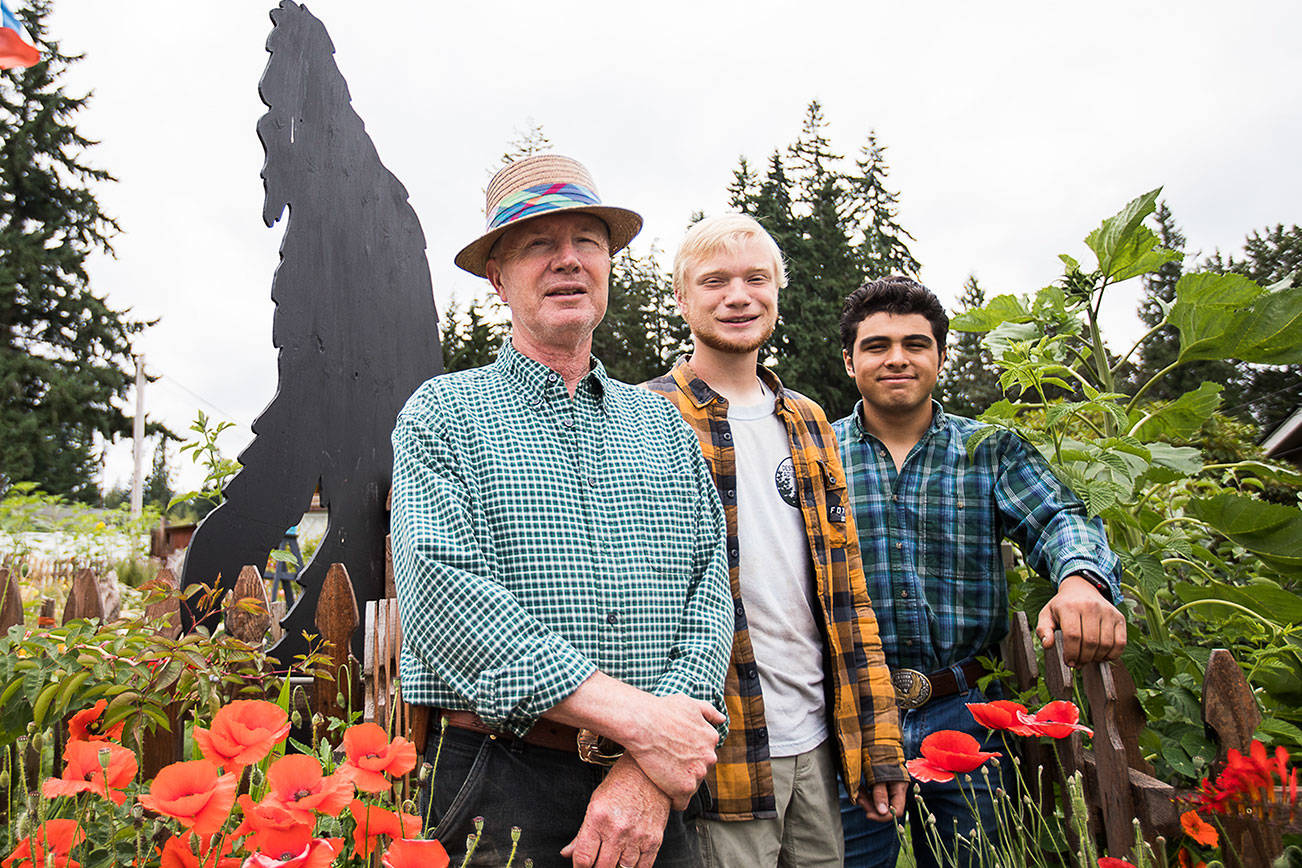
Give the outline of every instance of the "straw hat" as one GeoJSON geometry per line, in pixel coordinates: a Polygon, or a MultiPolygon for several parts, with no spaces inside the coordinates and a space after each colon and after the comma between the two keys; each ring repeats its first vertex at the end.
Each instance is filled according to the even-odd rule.
{"type": "Polygon", "coordinates": [[[602,205],[592,178],[584,166],[577,161],[560,155],[548,153],[525,158],[505,166],[491,180],[486,192],[487,232],[459,252],[454,259],[457,266],[480,277],[485,277],[485,266],[493,244],[506,232],[530,219],[564,211],[590,213],[605,222],[609,230],[611,254],[625,247],[640,230],[643,222],[641,216],[631,210],[602,205]]]}

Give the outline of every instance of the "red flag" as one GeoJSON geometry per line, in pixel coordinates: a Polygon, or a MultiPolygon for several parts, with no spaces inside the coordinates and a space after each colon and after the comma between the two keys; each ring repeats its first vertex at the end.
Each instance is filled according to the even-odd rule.
{"type": "Polygon", "coordinates": [[[0,69],[31,66],[39,62],[41,56],[39,51],[25,39],[25,30],[6,5],[0,0],[0,69]]]}

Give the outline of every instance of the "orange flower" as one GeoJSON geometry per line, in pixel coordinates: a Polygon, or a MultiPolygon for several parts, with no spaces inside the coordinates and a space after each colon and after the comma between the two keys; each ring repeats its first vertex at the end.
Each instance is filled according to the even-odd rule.
{"type": "Polygon", "coordinates": [[[106,730],[102,728],[103,722],[103,713],[107,706],[107,700],[101,699],[91,708],[77,713],[69,721],[69,741],[95,741],[120,740],[124,729],[125,720],[121,720],[106,730]]]}
{"type": "Polygon", "coordinates": [[[1249,754],[1245,756],[1234,749],[1229,749],[1227,766],[1214,782],[1204,778],[1193,801],[1197,810],[1214,813],[1227,813],[1231,807],[1276,801],[1274,776],[1279,775],[1279,785],[1285,788],[1284,798],[1289,806],[1297,800],[1297,769],[1290,769],[1288,752],[1281,746],[1277,746],[1273,759],[1269,757],[1264,744],[1255,739],[1251,744],[1249,754]]]}
{"type": "Polygon", "coordinates": [[[265,800],[259,804],[254,804],[250,795],[241,795],[238,800],[244,815],[240,824],[231,834],[232,838],[247,834],[250,835],[244,845],[247,850],[254,851],[263,849],[264,842],[272,842],[267,845],[273,849],[280,840],[277,836],[292,832],[301,832],[309,839],[316,820],[309,812],[306,819],[302,819],[286,808],[265,800]]]}
{"type": "Polygon", "coordinates": [[[1073,702],[1058,700],[1045,705],[1032,717],[1025,714],[1018,714],[1019,721],[1038,736],[1045,736],[1057,739],[1065,738],[1078,731],[1092,737],[1092,730],[1078,723],[1079,719],[1079,710],[1073,702]]]}
{"type": "Polygon", "coordinates": [[[1203,846],[1215,847],[1219,845],[1219,837],[1216,829],[1211,825],[1199,817],[1195,810],[1185,811],[1181,816],[1181,824],[1183,831],[1192,839],[1203,846]]]}
{"type": "Polygon", "coordinates": [[[70,858],[72,848],[86,839],[86,835],[75,820],[67,819],[50,820],[38,827],[34,834],[21,840],[11,854],[0,863],[3,868],[10,868],[30,863],[37,868],[80,868],[80,864],[70,858]]]}
{"type": "Polygon", "coordinates": [[[384,868],[448,868],[449,858],[442,844],[436,840],[397,839],[393,842],[383,856],[381,861],[384,868]]]}
{"type": "Polygon", "coordinates": [[[976,770],[988,759],[1002,755],[997,752],[983,752],[975,738],[968,734],[951,730],[941,730],[927,736],[920,746],[921,757],[908,761],[906,765],[911,775],[919,781],[948,781],[954,778],[955,773],[968,773],[976,770]]]}
{"type": "Polygon", "coordinates": [[[200,836],[206,837],[216,833],[228,817],[235,800],[238,778],[236,774],[219,775],[218,767],[206,759],[186,762],[174,763],[162,769],[154,779],[150,793],[139,796],[138,801],[147,809],[177,820],[200,836]]]}
{"type": "Polygon", "coordinates": [[[237,857],[231,856],[232,848],[231,838],[223,835],[221,851],[213,847],[200,847],[200,855],[196,855],[192,848],[195,836],[189,832],[184,835],[171,837],[164,846],[158,868],[240,868],[241,860],[237,857]]]}
{"type": "Polygon", "coordinates": [[[328,868],[343,847],[343,838],[318,839],[311,837],[311,827],[297,826],[290,830],[267,832],[260,841],[260,848],[244,862],[244,868],[328,868]]]}
{"type": "Polygon", "coordinates": [[[377,841],[380,836],[387,836],[393,839],[407,838],[419,834],[422,828],[422,820],[418,815],[394,812],[373,806],[369,806],[359,800],[354,800],[349,808],[357,824],[354,833],[354,849],[363,858],[369,858],[377,845],[377,841]]]}
{"type": "Polygon", "coordinates": [[[411,771],[416,766],[416,755],[415,746],[405,738],[396,737],[390,742],[382,727],[372,722],[349,727],[342,738],[347,760],[336,770],[337,774],[353,782],[360,791],[372,793],[388,790],[392,784],[384,775],[399,777],[411,771]]]}
{"type": "Polygon", "coordinates": [[[1038,734],[1020,721],[1019,716],[1029,713],[1026,707],[1018,703],[1005,700],[997,700],[987,703],[968,703],[966,706],[972,714],[976,722],[992,730],[1005,730],[1017,735],[1029,736],[1038,734]]]}
{"type": "Polygon", "coordinates": [[[275,745],[286,737],[290,729],[288,714],[276,704],[260,700],[237,700],[221,708],[214,717],[211,728],[207,730],[195,726],[194,736],[205,758],[229,771],[238,771],[263,759],[275,745]]]}
{"type": "Polygon", "coordinates": [[[57,778],[51,777],[44,782],[43,793],[46,797],[71,796],[83,791],[95,793],[120,805],[126,800],[126,794],[120,791],[132,782],[138,770],[136,755],[130,750],[112,742],[70,741],[64,751],[66,764],[62,777],[57,778]],[[106,787],[104,766],[101,759],[101,753],[108,753],[108,779],[106,787]]]}
{"type": "Polygon", "coordinates": [[[267,771],[268,794],[265,801],[273,803],[292,813],[302,822],[314,822],[314,813],[334,816],[348,806],[354,795],[353,784],[341,775],[324,776],[320,761],[310,755],[290,754],[274,762],[267,771]]]}

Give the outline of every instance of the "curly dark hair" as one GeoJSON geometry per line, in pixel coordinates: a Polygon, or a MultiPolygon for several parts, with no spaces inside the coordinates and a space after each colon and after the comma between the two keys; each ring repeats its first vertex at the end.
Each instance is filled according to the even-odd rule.
{"type": "Polygon", "coordinates": [[[897,315],[920,314],[930,322],[934,338],[941,353],[945,350],[949,324],[949,318],[937,296],[915,280],[904,276],[894,275],[864,283],[843,301],[839,325],[842,348],[848,354],[853,355],[853,345],[858,333],[859,324],[870,315],[881,312],[897,315]]]}

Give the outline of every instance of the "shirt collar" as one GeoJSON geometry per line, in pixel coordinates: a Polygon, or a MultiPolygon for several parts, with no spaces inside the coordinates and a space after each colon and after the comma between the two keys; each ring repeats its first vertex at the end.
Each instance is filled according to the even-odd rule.
{"type": "MultiPolygon", "coordinates": [[[[717,401],[722,406],[726,406],[727,401],[698,376],[690,364],[689,357],[685,355],[679,357],[671,371],[672,376],[679,390],[688,396],[697,408],[702,408],[717,401]]],[[[774,372],[760,364],[756,370],[761,381],[775,395],[775,410],[781,412],[787,409],[784,400],[784,390],[780,380],[774,372]]]]}
{"type": "MultiPolygon", "coordinates": [[[[526,393],[532,396],[546,396],[552,388],[565,390],[564,382],[559,374],[540,362],[519,352],[508,337],[504,342],[493,365],[499,373],[521,386],[526,393]]],[[[590,372],[580,380],[576,395],[588,385],[598,402],[604,404],[604,399],[609,390],[610,379],[602,363],[594,356],[590,356],[590,372]]]]}
{"type": "MultiPolygon", "coordinates": [[[[860,441],[872,436],[864,427],[862,410],[864,402],[862,398],[855,404],[852,414],[852,420],[850,428],[850,433],[853,438],[860,441]]],[[[938,431],[948,427],[948,420],[941,404],[932,398],[933,420],[921,439],[926,439],[938,431]]]]}

